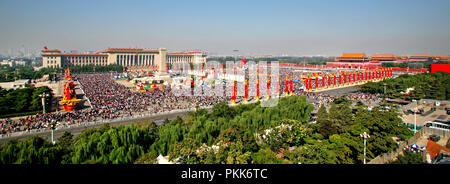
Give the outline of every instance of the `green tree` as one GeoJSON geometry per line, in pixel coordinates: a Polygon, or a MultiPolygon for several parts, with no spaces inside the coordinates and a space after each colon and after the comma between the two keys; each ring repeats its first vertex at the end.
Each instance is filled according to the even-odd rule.
{"type": "Polygon", "coordinates": [[[252,159],[254,164],[279,164],[283,163],[283,160],[278,158],[276,154],[269,148],[264,148],[262,149],[261,149],[257,152],[253,153],[251,156],[252,159]]]}
{"type": "Polygon", "coordinates": [[[398,156],[397,160],[386,163],[388,164],[424,164],[424,159],[420,153],[414,153],[410,151],[404,151],[403,150],[402,155],[398,156]]]}

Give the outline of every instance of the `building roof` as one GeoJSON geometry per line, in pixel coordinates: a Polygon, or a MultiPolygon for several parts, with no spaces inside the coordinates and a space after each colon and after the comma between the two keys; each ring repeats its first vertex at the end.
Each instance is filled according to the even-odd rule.
{"type": "Polygon", "coordinates": [[[434,57],[438,58],[449,58],[449,56],[447,55],[438,55],[434,57]]]}
{"type": "Polygon", "coordinates": [[[71,53],[65,54],[67,53],[62,53],[60,54],[42,54],[42,56],[109,56],[106,54],[69,54],[71,53]]]}
{"type": "Polygon", "coordinates": [[[56,52],[61,53],[61,51],[56,49],[51,50],[47,49],[46,50],[42,50],[43,53],[50,52],[56,52]]]}
{"type": "Polygon", "coordinates": [[[428,57],[426,58],[431,57],[427,54],[414,54],[410,57],[428,57]]]}
{"type": "Polygon", "coordinates": [[[110,52],[117,53],[159,53],[159,51],[157,50],[146,50],[138,48],[109,48],[101,52],[104,53],[112,53],[110,52]]]}
{"type": "Polygon", "coordinates": [[[365,53],[342,53],[344,54],[340,57],[353,57],[351,58],[360,57],[361,58],[366,57],[365,53]]]}
{"type": "Polygon", "coordinates": [[[394,54],[375,54],[371,57],[375,58],[373,57],[380,58],[391,58],[395,57],[394,54]]]}
{"type": "Polygon", "coordinates": [[[201,54],[202,56],[206,56],[206,54],[201,53],[203,52],[197,51],[190,51],[186,52],[178,52],[168,53],[165,55],[172,56],[190,56],[196,54],[201,54]]]}
{"type": "Polygon", "coordinates": [[[428,140],[428,141],[427,145],[426,150],[430,152],[430,156],[434,159],[441,151],[441,150],[446,152],[450,152],[450,149],[444,147],[431,140],[428,140]]]}

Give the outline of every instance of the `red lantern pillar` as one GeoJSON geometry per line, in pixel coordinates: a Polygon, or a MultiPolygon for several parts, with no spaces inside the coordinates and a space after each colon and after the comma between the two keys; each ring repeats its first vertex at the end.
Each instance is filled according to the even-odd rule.
{"type": "Polygon", "coordinates": [[[379,80],[381,79],[381,74],[380,76],[381,72],[380,74],[380,69],[376,69],[376,79],[379,80]]]}
{"type": "Polygon", "coordinates": [[[378,72],[379,74],[378,69],[374,69],[374,77],[375,81],[379,79],[378,72]]]}
{"type": "Polygon", "coordinates": [[[331,75],[332,74],[328,73],[328,84],[327,89],[330,88],[331,84],[331,75]]]}
{"type": "Polygon", "coordinates": [[[334,82],[333,85],[334,83],[334,88],[338,87],[337,86],[336,71],[334,74],[334,82]]]}
{"type": "Polygon", "coordinates": [[[322,85],[321,89],[323,90],[325,87],[325,75],[326,74],[322,73],[322,85]]]}
{"type": "Polygon", "coordinates": [[[233,79],[232,88],[232,99],[231,104],[235,104],[235,100],[236,93],[235,89],[236,91],[235,82],[233,79]]]}
{"type": "Polygon", "coordinates": [[[386,79],[389,79],[390,75],[389,70],[389,68],[386,68],[386,79]]]}
{"type": "Polygon", "coordinates": [[[266,98],[267,100],[270,99],[270,76],[267,76],[267,94],[266,98]]]}
{"type": "Polygon", "coordinates": [[[249,81],[245,80],[245,86],[244,99],[244,103],[248,103],[248,82],[249,81]]]}
{"type": "Polygon", "coordinates": [[[343,86],[342,85],[342,74],[343,73],[339,72],[339,87],[343,86]]]}
{"type": "Polygon", "coordinates": [[[309,76],[309,92],[312,92],[312,76],[313,75],[309,76]]]}
{"type": "Polygon", "coordinates": [[[343,72],[343,86],[346,86],[347,82],[347,73],[345,72],[343,72]]]}
{"type": "Polygon", "coordinates": [[[288,76],[286,76],[285,83],[285,96],[288,96],[288,76]]]}
{"type": "Polygon", "coordinates": [[[308,79],[309,78],[305,77],[305,91],[307,92],[309,91],[308,87],[309,89],[308,79]]]}
{"type": "Polygon", "coordinates": [[[293,95],[293,78],[291,75],[290,80],[290,95],[293,95]]]}
{"type": "Polygon", "coordinates": [[[318,90],[318,75],[316,74],[315,86],[316,90],[317,92],[318,90]]]}
{"type": "Polygon", "coordinates": [[[378,79],[380,80],[384,79],[382,77],[382,69],[378,69],[378,79]]]}
{"type": "Polygon", "coordinates": [[[256,96],[255,101],[258,102],[259,100],[259,74],[257,74],[256,85],[256,96]]]}
{"type": "Polygon", "coordinates": [[[368,77],[367,74],[367,70],[365,69],[363,77],[363,81],[364,83],[367,82],[368,77]]]}

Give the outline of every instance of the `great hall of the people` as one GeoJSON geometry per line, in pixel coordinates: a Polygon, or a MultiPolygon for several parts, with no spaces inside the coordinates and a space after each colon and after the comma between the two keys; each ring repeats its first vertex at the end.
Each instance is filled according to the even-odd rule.
{"type": "Polygon", "coordinates": [[[115,64],[125,66],[165,66],[166,63],[171,64],[183,62],[187,62],[196,64],[198,63],[206,63],[206,54],[199,51],[179,52],[168,53],[165,48],[160,48],[156,50],[147,50],[135,48],[109,48],[95,54],[80,54],[64,53],[59,50],[53,49],[54,50],[45,49],[42,51],[43,63],[43,67],[49,67],[54,68],[70,66],[99,65],[106,65],[115,64]]]}

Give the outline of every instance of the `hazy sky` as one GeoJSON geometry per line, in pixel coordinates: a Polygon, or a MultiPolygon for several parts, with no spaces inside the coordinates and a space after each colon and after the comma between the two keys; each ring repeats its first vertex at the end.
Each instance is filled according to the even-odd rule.
{"type": "Polygon", "coordinates": [[[212,53],[231,54],[233,49],[239,49],[241,54],[255,54],[326,55],[340,55],[344,52],[391,53],[398,55],[409,55],[415,53],[442,54],[450,54],[450,0],[360,0],[270,1],[256,0],[252,1],[238,0],[217,1],[213,0],[154,1],[148,0],[144,1],[132,0],[127,1],[111,0],[0,0],[0,54],[11,48],[19,48],[23,45],[27,48],[41,48],[45,45],[50,48],[65,50],[101,50],[111,47],[128,47],[151,48],[165,47],[170,51],[193,49],[199,49],[212,53]]]}

